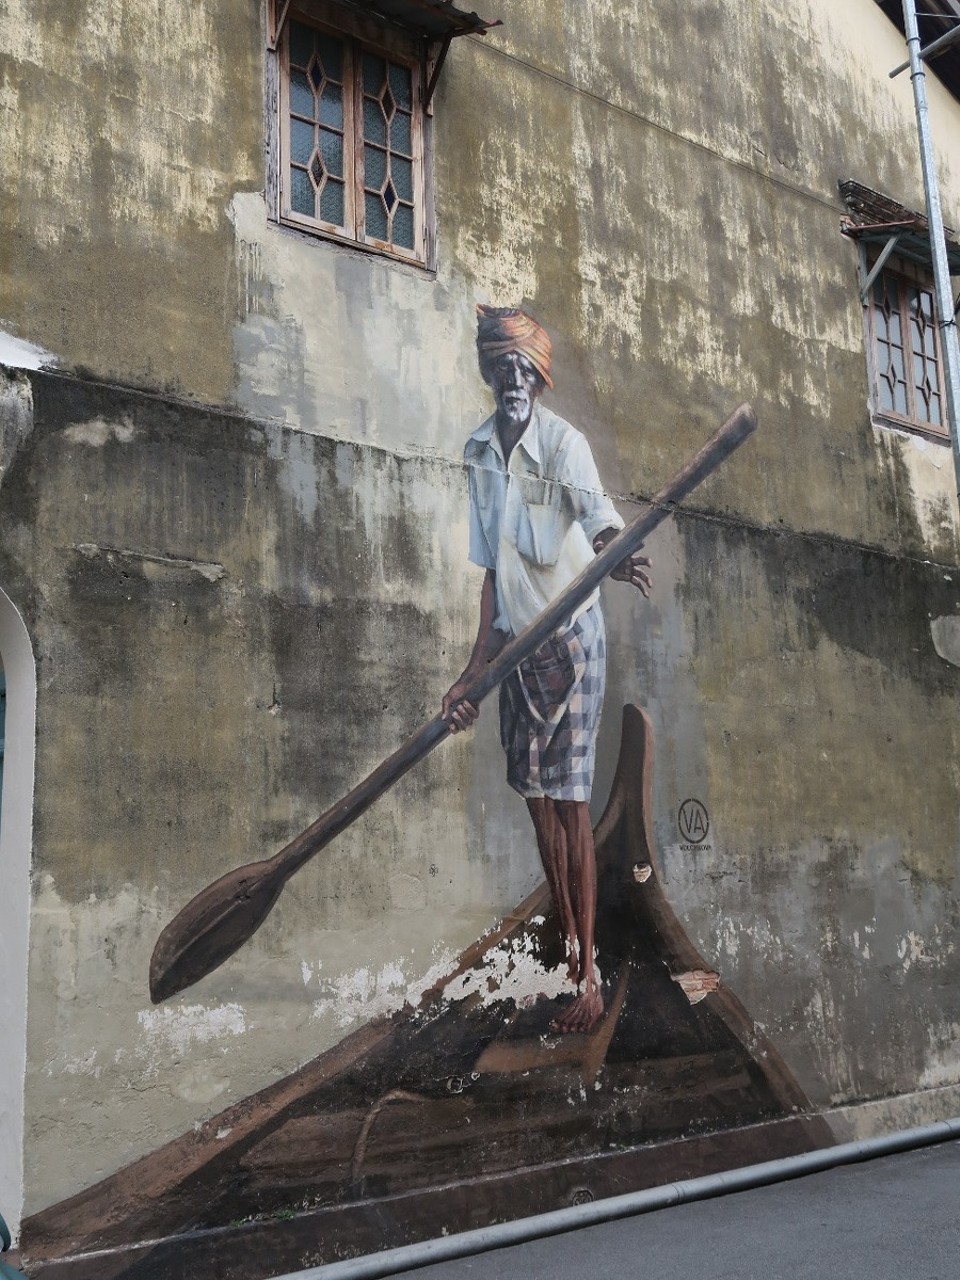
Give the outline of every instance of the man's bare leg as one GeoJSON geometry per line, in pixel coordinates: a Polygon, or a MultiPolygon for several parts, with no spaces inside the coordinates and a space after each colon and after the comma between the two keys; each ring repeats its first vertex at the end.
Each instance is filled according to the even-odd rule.
{"type": "Polygon", "coordinates": [[[579,993],[569,1008],[553,1024],[561,1032],[585,1032],[590,1030],[603,1014],[603,1002],[594,957],[595,923],[597,899],[597,870],[592,826],[587,802],[558,800],[552,802],[559,823],[565,831],[568,875],[568,890],[572,906],[580,960],[579,973],[579,993]]]}
{"type": "Polygon", "coordinates": [[[565,829],[559,820],[552,800],[544,797],[527,799],[527,805],[533,821],[541,860],[560,920],[567,954],[569,979],[576,985],[580,979],[580,959],[577,949],[577,929],[570,893],[569,864],[565,829]]]}
{"type": "Polygon", "coordinates": [[[568,954],[568,976],[581,989],[570,1007],[552,1024],[559,1032],[586,1032],[595,1024],[603,1012],[602,998],[593,957],[597,888],[595,851],[588,804],[581,802],[536,798],[527,801],[536,832],[541,859],[559,916],[568,954]]]}

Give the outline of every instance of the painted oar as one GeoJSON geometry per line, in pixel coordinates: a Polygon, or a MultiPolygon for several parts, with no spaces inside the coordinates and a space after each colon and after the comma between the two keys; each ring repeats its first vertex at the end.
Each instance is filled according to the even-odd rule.
{"type": "MultiPolygon", "coordinates": [[[[410,737],[371,774],[271,859],[255,862],[226,873],[194,897],[160,933],[151,960],[149,980],[151,1000],[156,1004],[187,988],[217,968],[255,933],[267,916],[288,879],[350,824],[450,733],[450,723],[438,714],[410,737]]],[[[503,647],[466,691],[464,698],[478,705],[504,678],[539,647],[625,558],[639,549],[651,532],[756,429],[756,418],[749,405],[742,405],[672,481],[662,488],[638,516],[608,544],[532,623],[503,647]]]]}

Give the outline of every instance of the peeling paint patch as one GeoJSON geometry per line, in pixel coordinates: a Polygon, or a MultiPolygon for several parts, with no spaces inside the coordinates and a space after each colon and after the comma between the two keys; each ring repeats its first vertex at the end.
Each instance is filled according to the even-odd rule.
{"type": "Polygon", "coordinates": [[[779,954],[783,951],[783,940],[776,935],[767,920],[759,920],[752,924],[746,924],[741,920],[728,919],[721,922],[717,935],[716,949],[724,954],[732,962],[736,961],[742,950],[754,955],[779,954]]]}
{"type": "MultiPolygon", "coordinates": [[[[938,962],[938,956],[919,934],[910,930],[897,944],[897,954],[901,962],[904,972],[908,972],[914,964],[923,965],[930,965],[938,962]]],[[[950,954],[952,947],[946,950],[945,954],[950,954]]],[[[935,939],[934,946],[939,941],[935,939]]],[[[937,946],[937,952],[941,949],[937,946]]]]}
{"type": "Polygon", "coordinates": [[[435,986],[450,970],[455,962],[455,952],[445,950],[427,972],[415,982],[410,982],[402,958],[385,964],[378,969],[362,967],[323,983],[321,998],[314,1002],[312,1019],[319,1020],[332,1015],[341,1029],[359,1020],[369,1020],[395,1012],[405,1005],[418,1003],[423,993],[435,986]]]}
{"type": "Polygon", "coordinates": [[[875,922],[864,926],[862,941],[860,930],[856,928],[853,932],[853,941],[854,947],[861,956],[866,960],[871,959],[871,951],[870,947],[869,936],[876,933],[876,927],[875,922]]]}
{"type": "Polygon", "coordinates": [[[72,425],[63,431],[63,438],[73,443],[79,443],[94,447],[102,447],[114,440],[124,444],[133,442],[136,434],[135,427],[129,419],[124,417],[119,420],[107,420],[96,418],[72,425]]]}
{"type": "MultiPolygon", "coordinates": [[[[571,991],[565,963],[561,963],[552,969],[547,968],[533,952],[536,944],[533,936],[527,934],[514,938],[508,938],[484,954],[482,963],[462,975],[446,987],[445,994],[449,999],[462,999],[475,994],[486,1005],[505,999],[513,999],[521,1007],[530,1006],[541,998],[554,999],[571,991]]],[[[536,917],[531,923],[541,923],[536,917]]]]}
{"type": "Polygon", "coordinates": [[[17,369],[38,369],[59,365],[59,359],[52,353],[37,345],[18,338],[0,328],[0,364],[17,369]]]}
{"type": "Polygon", "coordinates": [[[238,1036],[246,1030],[246,1016],[240,1004],[232,1003],[212,1008],[201,1005],[142,1010],[136,1015],[141,1028],[148,1036],[155,1038],[164,1049],[170,1049],[179,1054],[186,1052],[192,1044],[210,1042],[229,1035],[238,1036]]]}

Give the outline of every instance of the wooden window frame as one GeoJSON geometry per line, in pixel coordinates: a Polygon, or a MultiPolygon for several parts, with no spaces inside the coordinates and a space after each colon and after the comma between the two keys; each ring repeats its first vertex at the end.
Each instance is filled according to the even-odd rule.
{"type": "MultiPolygon", "coordinates": [[[[867,335],[871,414],[875,424],[912,432],[943,443],[949,443],[949,431],[946,422],[946,399],[943,366],[943,355],[935,289],[931,272],[919,264],[897,257],[895,253],[884,266],[864,301],[865,325],[867,335]],[[880,387],[879,349],[880,339],[877,332],[875,291],[878,285],[893,280],[896,284],[905,366],[910,375],[905,379],[909,413],[905,414],[882,405],[880,387]],[[912,331],[904,293],[908,286],[921,289],[930,294],[933,308],[933,327],[941,424],[931,422],[916,413],[917,392],[913,371],[915,354],[912,341],[912,331]]],[[[864,279],[873,265],[877,255],[864,253],[864,279]]]]}
{"type": "Polygon", "coordinates": [[[436,243],[430,157],[432,126],[429,112],[423,109],[423,60],[416,40],[383,29],[376,23],[346,14],[323,0],[305,0],[291,7],[270,66],[268,61],[267,112],[274,117],[268,121],[268,210],[275,221],[315,237],[434,271],[436,243]],[[345,224],[344,228],[292,210],[290,195],[290,23],[295,21],[343,41],[345,224]],[[363,88],[361,55],[368,52],[411,70],[411,119],[413,176],[414,247],[410,249],[367,235],[365,223],[363,169],[363,88]]]}

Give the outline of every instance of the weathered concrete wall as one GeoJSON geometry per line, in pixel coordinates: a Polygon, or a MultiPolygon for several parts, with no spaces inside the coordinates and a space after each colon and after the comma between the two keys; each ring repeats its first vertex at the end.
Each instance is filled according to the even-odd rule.
{"type": "MultiPolygon", "coordinates": [[[[660,16],[616,3],[502,4],[503,28],[457,43],[438,91],[435,156],[440,252],[438,278],[268,225],[263,199],[262,36],[258,5],[236,8],[207,0],[184,17],[141,0],[113,5],[77,4],[68,16],[33,5],[8,5],[2,43],[8,130],[0,147],[4,223],[14,229],[0,263],[0,314],[17,335],[100,377],[172,389],[320,433],[455,458],[476,403],[476,376],[460,369],[470,349],[470,302],[476,297],[528,297],[558,336],[563,403],[571,418],[597,428],[602,470],[615,490],[640,491],[673,466],[736,391],[750,397],[774,429],[759,443],[753,484],[737,470],[716,486],[718,508],[865,541],[899,546],[895,489],[864,429],[866,388],[853,246],[838,234],[837,179],[854,176],[918,207],[922,195],[909,84],[885,75],[903,53],[899,34],[870,0],[836,6],[809,0],[786,15],[772,2],[733,12],[716,2],[666,7],[660,16]],[[60,42],[76,43],[82,74],[64,82],[60,42]],[[782,438],[787,429],[805,444],[784,468],[782,438]],[[699,48],[695,87],[689,92],[690,48],[699,48]]],[[[930,77],[947,212],[960,197],[957,102],[930,77]]]]}
{"type": "MultiPolygon", "coordinates": [[[[948,450],[870,428],[855,248],[839,235],[838,178],[854,177],[918,207],[922,202],[908,81],[887,81],[903,44],[872,0],[730,7],[713,1],[660,5],[502,0],[503,29],[455,44],[437,96],[434,140],[440,257],[436,276],[277,228],[263,201],[263,47],[260,7],[207,0],[185,12],[139,0],[61,7],[10,2],[0,17],[0,219],[0,315],[6,329],[88,379],[34,374],[32,422],[8,415],[0,509],[0,584],[26,617],[38,660],[38,754],[26,1145],[28,1210],[54,1203],[308,1059],[377,1012],[400,1006],[540,878],[521,803],[503,787],[494,716],[429,760],[292,884],[252,944],[178,1003],[149,1007],[146,970],[158,927],[215,874],[280,846],[429,715],[470,649],[480,575],[467,568],[462,440],[488,409],[472,360],[474,302],[528,300],[555,336],[556,408],[589,432],[602,474],[625,510],[666,478],[736,401],[753,400],[763,431],[698,497],[699,510],[652,544],[658,584],[651,605],[610,592],[610,706],[638,697],[657,726],[656,821],[666,883],[694,939],[773,1037],[812,1100],[826,1107],[958,1084],[956,679],[957,515],[948,450]],[[713,823],[708,849],[685,853],[676,828],[677,804],[691,794],[706,801],[713,823]]],[[[931,83],[948,220],[960,197],[960,105],[931,83]]],[[[604,729],[597,792],[604,797],[616,747],[616,715],[604,729]]]]}
{"type": "Polygon", "coordinates": [[[0,215],[6,232],[0,252],[0,315],[15,334],[56,354],[72,368],[84,367],[107,379],[165,387],[206,400],[228,399],[234,376],[228,346],[217,336],[235,296],[227,202],[236,186],[261,188],[262,75],[260,6],[255,0],[184,7],[145,0],[78,0],[69,4],[9,0],[0,16],[0,101],[4,125],[0,159],[0,215]]]}
{"type": "Polygon", "coordinates": [[[465,606],[450,611],[446,585],[464,574],[465,502],[459,469],[89,388],[71,381],[41,379],[35,390],[36,425],[7,480],[3,517],[4,580],[23,607],[36,645],[40,678],[31,1024],[29,1185],[52,1187],[54,1199],[76,1187],[63,1159],[64,1123],[85,1154],[83,1179],[110,1168],[183,1127],[184,1121],[298,1065],[372,1013],[394,1007],[531,888],[537,869],[516,832],[517,807],[503,812],[492,736],[436,756],[339,841],[334,854],[303,873],[243,957],[175,1006],[151,1010],[146,988],[147,964],[160,925],[217,873],[276,849],[357,781],[433,710],[474,622],[465,606]],[[496,794],[496,839],[489,839],[485,805],[496,794]],[[110,1097],[111,1125],[100,1124],[105,1099],[110,1097]]]}

